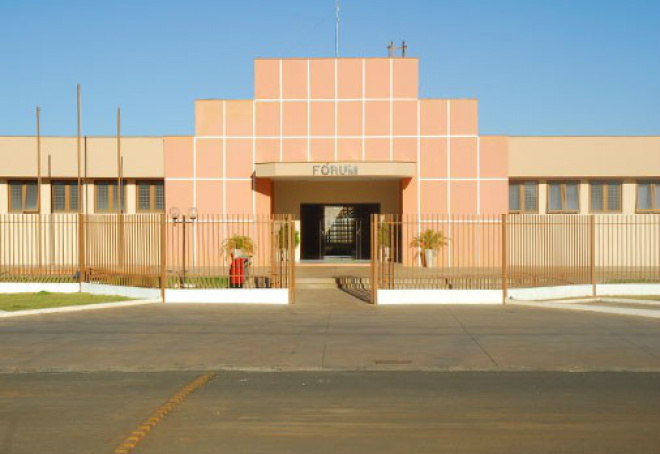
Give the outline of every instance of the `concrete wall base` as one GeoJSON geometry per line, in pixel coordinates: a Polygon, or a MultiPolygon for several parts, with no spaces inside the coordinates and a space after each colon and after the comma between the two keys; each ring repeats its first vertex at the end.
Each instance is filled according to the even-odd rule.
{"type": "Polygon", "coordinates": [[[401,304],[502,304],[502,290],[473,290],[407,289],[383,290],[379,289],[377,295],[378,305],[401,304]]]}
{"type": "Polygon", "coordinates": [[[136,299],[160,300],[161,296],[161,292],[160,289],[145,288],[135,287],[119,286],[100,284],[83,283],[81,286],[81,291],[86,293],[102,295],[114,295],[123,296],[136,299]]]}
{"type": "Polygon", "coordinates": [[[248,303],[261,304],[288,304],[288,289],[167,289],[165,292],[165,303],[209,303],[214,304],[233,303],[250,304],[248,303]]]}

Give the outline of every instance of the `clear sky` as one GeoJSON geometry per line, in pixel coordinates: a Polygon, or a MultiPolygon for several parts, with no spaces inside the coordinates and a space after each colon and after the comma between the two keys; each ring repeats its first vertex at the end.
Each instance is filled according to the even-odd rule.
{"type": "MultiPolygon", "coordinates": [[[[34,134],[34,108],[38,103],[42,109],[42,133],[48,135],[75,135],[75,83],[80,82],[83,88],[83,134],[90,135],[114,134],[116,106],[122,106],[122,131],[127,135],[191,135],[194,129],[194,98],[251,98],[253,94],[253,57],[334,56],[334,0],[207,0],[105,0],[0,0],[0,135],[34,134]]],[[[660,135],[660,0],[342,0],[341,56],[385,56],[388,42],[407,40],[410,55],[420,58],[420,97],[462,97],[479,98],[481,134],[536,135],[660,135]]]]}

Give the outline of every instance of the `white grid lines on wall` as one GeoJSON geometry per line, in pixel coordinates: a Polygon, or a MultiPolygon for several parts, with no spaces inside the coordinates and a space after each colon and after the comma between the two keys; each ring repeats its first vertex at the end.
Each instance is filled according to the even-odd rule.
{"type": "Polygon", "coordinates": [[[394,105],[393,100],[393,59],[390,59],[389,64],[389,151],[390,161],[393,161],[393,109],[394,105]]]}
{"type": "Polygon", "coordinates": [[[256,214],[256,183],[254,175],[256,160],[256,107],[254,101],[252,104],[252,135],[248,136],[232,136],[226,135],[227,131],[227,101],[223,99],[222,104],[223,119],[222,120],[222,135],[206,136],[193,136],[193,173],[192,177],[165,177],[164,181],[188,181],[192,182],[193,192],[193,207],[198,208],[197,191],[197,182],[221,182],[222,214],[227,214],[227,182],[237,181],[248,182],[252,182],[252,213],[256,214]],[[248,177],[229,177],[227,171],[227,139],[239,139],[250,140],[252,144],[251,160],[252,176],[248,177]],[[215,140],[221,142],[220,151],[221,168],[220,176],[216,177],[199,177],[197,170],[198,163],[197,154],[197,143],[202,140],[215,140]]]}
{"type": "MultiPolygon", "coordinates": [[[[397,138],[417,138],[417,135],[404,134],[398,135],[394,134],[394,135],[348,135],[312,135],[311,138],[316,139],[331,139],[335,137],[342,139],[359,139],[363,138],[372,139],[389,139],[390,137],[397,138]]],[[[252,139],[253,135],[245,136],[233,136],[229,135],[225,136],[219,136],[207,135],[205,136],[195,136],[199,139],[220,139],[224,138],[231,139],[252,139]]],[[[446,135],[420,135],[421,138],[472,138],[476,139],[479,135],[450,135],[452,136],[446,135]]],[[[277,139],[281,138],[288,139],[306,139],[308,135],[292,136],[256,136],[256,139],[277,139]]]]}

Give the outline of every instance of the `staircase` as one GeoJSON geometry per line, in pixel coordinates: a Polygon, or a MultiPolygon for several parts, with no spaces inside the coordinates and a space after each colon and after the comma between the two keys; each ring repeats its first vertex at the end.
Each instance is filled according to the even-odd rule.
{"type": "Polygon", "coordinates": [[[304,290],[317,289],[337,289],[338,287],[337,279],[332,277],[296,277],[296,288],[304,290]]]}

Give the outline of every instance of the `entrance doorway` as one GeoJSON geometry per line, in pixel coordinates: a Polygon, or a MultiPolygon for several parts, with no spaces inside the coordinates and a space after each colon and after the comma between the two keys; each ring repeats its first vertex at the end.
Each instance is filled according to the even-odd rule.
{"type": "Polygon", "coordinates": [[[326,259],[349,260],[369,260],[371,256],[370,240],[371,230],[370,218],[372,214],[380,213],[380,204],[301,204],[301,259],[306,260],[322,260],[326,259]]]}

